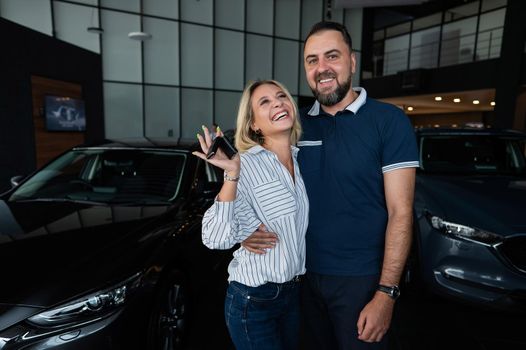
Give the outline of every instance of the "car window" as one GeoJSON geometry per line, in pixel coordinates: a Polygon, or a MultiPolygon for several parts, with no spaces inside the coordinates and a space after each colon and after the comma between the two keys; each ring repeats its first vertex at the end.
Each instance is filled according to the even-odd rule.
{"type": "Polygon", "coordinates": [[[10,199],[13,200],[43,198],[62,198],[95,201],[109,203],[122,203],[132,201],[169,201],[175,199],[179,193],[183,171],[186,161],[186,154],[178,152],[159,150],[118,149],[78,149],[69,152],[57,159],[37,173],[14,192],[10,199]]]}
{"type": "Polygon", "coordinates": [[[432,173],[484,174],[515,175],[522,175],[525,171],[524,139],[494,135],[438,135],[422,137],[420,146],[421,170],[432,173]]]}

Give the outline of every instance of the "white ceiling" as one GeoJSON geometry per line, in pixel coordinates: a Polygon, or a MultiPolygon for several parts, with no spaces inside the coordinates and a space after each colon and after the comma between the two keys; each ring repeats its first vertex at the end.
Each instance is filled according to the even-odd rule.
{"type": "Polygon", "coordinates": [[[404,109],[406,114],[440,114],[451,113],[474,112],[491,111],[495,108],[489,104],[495,99],[495,89],[485,89],[483,90],[476,90],[457,92],[440,93],[424,95],[406,96],[402,97],[384,98],[379,100],[396,105],[404,109]],[[453,98],[460,98],[461,102],[457,103],[453,102],[453,98]],[[437,96],[443,97],[441,101],[436,101],[435,98],[437,96]],[[479,100],[479,104],[473,104],[473,100],[479,100]],[[413,107],[413,111],[408,110],[409,106],[413,107]]]}
{"type": "Polygon", "coordinates": [[[417,5],[425,2],[429,0],[333,0],[332,4],[334,8],[352,8],[375,7],[403,6],[410,5],[417,5]]]}

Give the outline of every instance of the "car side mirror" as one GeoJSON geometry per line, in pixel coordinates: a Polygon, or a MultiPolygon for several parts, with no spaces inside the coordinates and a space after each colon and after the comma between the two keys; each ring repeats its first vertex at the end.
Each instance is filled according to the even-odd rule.
{"type": "Polygon", "coordinates": [[[24,179],[24,175],[17,175],[12,177],[11,176],[10,183],[12,188],[13,188],[19,185],[22,180],[24,179]]]}

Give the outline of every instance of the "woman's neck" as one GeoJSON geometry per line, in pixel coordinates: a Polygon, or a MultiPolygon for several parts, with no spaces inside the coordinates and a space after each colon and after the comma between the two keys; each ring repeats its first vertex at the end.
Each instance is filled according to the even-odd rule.
{"type": "Polygon", "coordinates": [[[265,144],[262,146],[266,149],[276,154],[278,159],[287,169],[294,179],[294,168],[292,159],[291,144],[289,135],[285,136],[287,137],[265,138],[265,144]]]}
{"type": "Polygon", "coordinates": [[[265,142],[263,146],[266,149],[276,154],[280,160],[284,157],[286,159],[290,158],[291,152],[291,147],[290,136],[288,135],[285,137],[265,137],[265,142]]]}

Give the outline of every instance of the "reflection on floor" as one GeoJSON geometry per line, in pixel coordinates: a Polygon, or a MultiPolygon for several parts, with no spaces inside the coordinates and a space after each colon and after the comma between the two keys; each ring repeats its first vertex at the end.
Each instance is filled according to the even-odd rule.
{"type": "Polygon", "coordinates": [[[397,304],[397,310],[392,329],[390,350],[433,350],[454,349],[477,350],[526,350],[526,314],[513,314],[484,310],[436,297],[407,295],[401,297],[397,304]]]}

